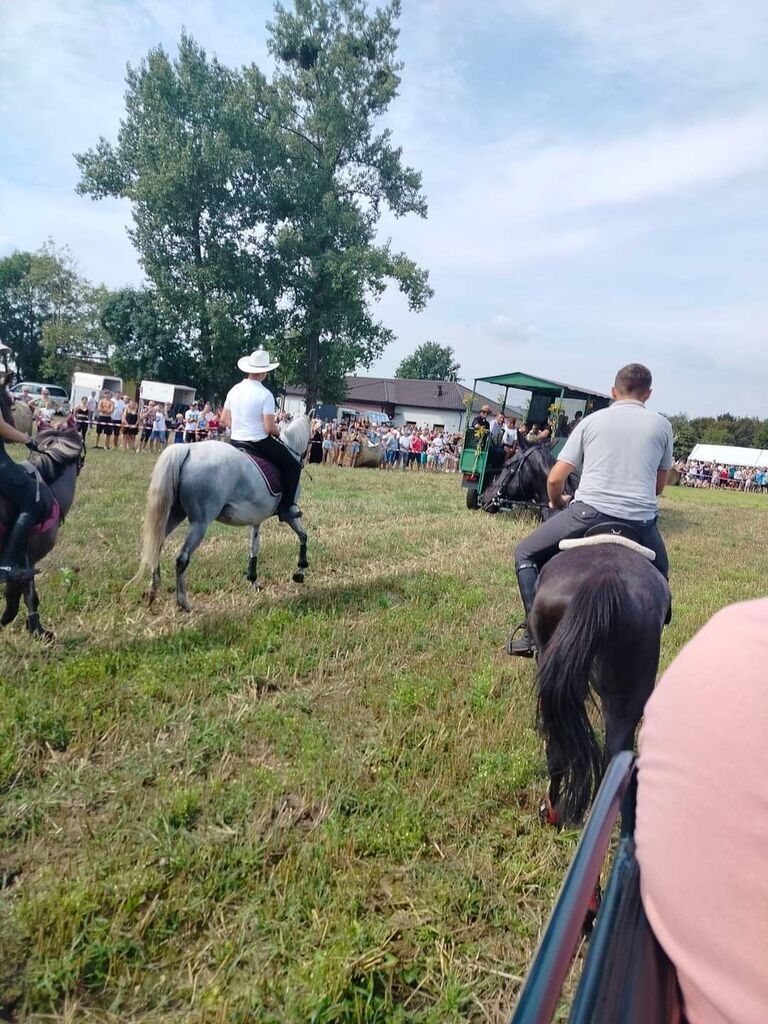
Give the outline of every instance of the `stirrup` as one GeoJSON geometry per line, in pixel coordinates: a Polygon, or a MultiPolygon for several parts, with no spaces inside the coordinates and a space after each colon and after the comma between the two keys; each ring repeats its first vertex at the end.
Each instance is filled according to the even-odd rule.
{"type": "Polygon", "coordinates": [[[536,653],[536,646],[528,631],[527,624],[525,622],[518,625],[513,631],[507,645],[507,652],[510,656],[533,657],[536,653]],[[515,639],[518,633],[523,633],[519,639],[515,639]]]}
{"type": "Polygon", "coordinates": [[[0,582],[27,582],[31,581],[39,571],[36,567],[16,565],[0,565],[0,582]]]}

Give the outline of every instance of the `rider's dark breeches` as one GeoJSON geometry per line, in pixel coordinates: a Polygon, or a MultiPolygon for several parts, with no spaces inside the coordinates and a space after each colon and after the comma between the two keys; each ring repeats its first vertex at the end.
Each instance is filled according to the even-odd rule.
{"type": "Polygon", "coordinates": [[[0,493],[12,503],[19,513],[26,512],[34,516],[37,522],[44,511],[43,504],[38,501],[38,486],[36,478],[25,470],[10,457],[4,447],[0,444],[0,493]]]}
{"type": "Polygon", "coordinates": [[[283,486],[283,493],[281,505],[287,508],[294,503],[300,479],[301,467],[300,463],[283,443],[272,436],[261,440],[244,442],[232,441],[233,445],[247,450],[273,463],[280,470],[283,486]]]}
{"type": "Polygon", "coordinates": [[[582,502],[573,502],[563,510],[553,515],[515,547],[514,558],[516,570],[531,565],[539,569],[559,551],[559,544],[561,540],[581,537],[594,526],[610,522],[621,522],[632,528],[639,538],[641,543],[657,553],[653,564],[667,579],[669,574],[669,562],[667,552],[655,518],[644,522],[624,520],[602,513],[582,502]]]}

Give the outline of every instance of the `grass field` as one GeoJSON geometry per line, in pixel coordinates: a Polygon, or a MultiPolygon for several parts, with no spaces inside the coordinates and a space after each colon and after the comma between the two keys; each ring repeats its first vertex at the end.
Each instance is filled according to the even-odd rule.
{"type": "MultiPolygon", "coordinates": [[[[466,511],[457,478],[315,468],[302,502],[310,535],[310,571],[303,589],[289,582],[296,556],[295,537],[273,521],[264,528],[260,566],[265,589],[258,595],[244,583],[247,532],[215,526],[189,569],[192,615],[176,612],[169,592],[175,538],[167,557],[162,601],[151,613],[140,601],[141,587],[123,588],[135,571],[138,535],[152,456],[91,452],[72,513],[39,581],[44,622],[58,634],[55,648],[36,647],[18,623],[3,634],[0,710],[0,1018],[25,1021],[184,1022],[503,1022],[575,844],[575,834],[543,830],[535,814],[544,772],[541,746],[533,730],[532,666],[502,653],[510,625],[520,617],[510,550],[528,524],[466,511]]],[[[719,606],[766,592],[761,550],[768,527],[768,497],[675,490],[663,502],[664,529],[671,553],[676,618],[664,636],[664,664],[719,606]]]]}

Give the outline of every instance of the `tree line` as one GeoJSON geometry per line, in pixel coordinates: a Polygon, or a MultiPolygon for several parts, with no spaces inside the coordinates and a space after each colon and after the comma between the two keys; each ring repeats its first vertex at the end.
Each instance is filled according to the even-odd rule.
{"type": "Polygon", "coordinates": [[[399,0],[369,12],[363,0],[296,0],[287,8],[278,3],[266,33],[273,66],[267,74],[255,64],[228,68],[184,32],[174,58],[158,46],[127,72],[124,112],[114,142],[102,137],[92,149],[74,156],[81,172],[77,191],[96,200],[115,196],[131,203],[131,237],[148,283],[145,289],[122,289],[108,296],[78,275],[70,254],[49,244],[36,253],[15,253],[0,265],[0,323],[23,376],[65,375],[72,359],[98,361],[114,350],[115,369],[196,382],[207,394],[224,392],[236,376],[235,361],[246,350],[264,346],[275,353],[281,364],[278,382],[304,384],[309,407],[322,395],[325,400],[343,399],[345,375],[376,360],[394,335],[374,314],[375,304],[389,284],[399,288],[414,311],[422,308],[431,295],[427,272],[377,234],[382,213],[427,215],[420,174],[405,164],[389,130],[379,123],[398,92],[402,65],[397,61],[399,0]]]}
{"type": "Polygon", "coordinates": [[[674,440],[674,453],[676,458],[687,458],[694,446],[699,443],[726,445],[763,449],[768,449],[768,419],[735,416],[730,413],[724,413],[710,417],[690,417],[684,413],[667,416],[673,426],[674,440]]]}

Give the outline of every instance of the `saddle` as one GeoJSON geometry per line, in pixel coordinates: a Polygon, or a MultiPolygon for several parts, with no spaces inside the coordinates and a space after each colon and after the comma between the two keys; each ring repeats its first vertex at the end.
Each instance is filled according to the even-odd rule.
{"type": "Polygon", "coordinates": [[[591,527],[582,538],[565,539],[560,541],[559,548],[565,550],[582,546],[587,546],[603,544],[616,544],[634,550],[650,561],[654,561],[656,556],[655,552],[641,543],[638,532],[626,523],[618,522],[608,522],[591,527]]]}
{"type": "MultiPolygon", "coordinates": [[[[36,478],[38,493],[37,509],[38,523],[31,529],[31,534],[43,534],[52,528],[61,518],[60,506],[52,491],[39,474],[31,465],[24,463],[23,468],[36,478]]],[[[10,526],[16,519],[18,511],[15,505],[3,496],[0,496],[0,537],[4,536],[10,526]]]]}
{"type": "Polygon", "coordinates": [[[272,462],[259,456],[256,456],[246,449],[240,448],[239,450],[249,458],[262,475],[266,486],[269,492],[273,497],[280,498],[282,494],[282,478],[279,470],[272,462]]]}

